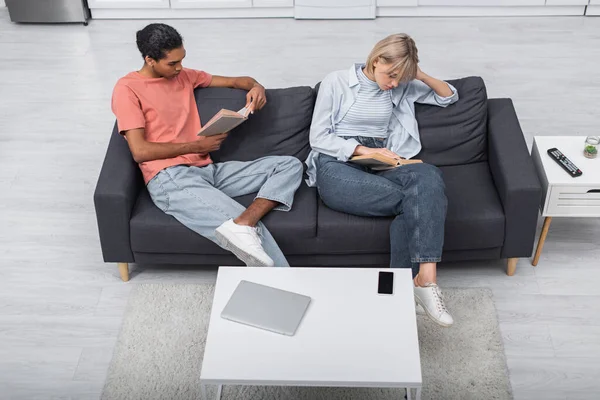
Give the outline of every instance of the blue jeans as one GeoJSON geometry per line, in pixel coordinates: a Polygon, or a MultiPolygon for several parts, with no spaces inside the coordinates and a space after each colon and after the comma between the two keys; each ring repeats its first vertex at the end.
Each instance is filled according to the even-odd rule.
{"type": "MultiPolygon", "coordinates": [[[[257,192],[256,197],[275,201],[281,203],[274,210],[287,211],[291,209],[295,192],[301,183],[303,169],[302,164],[297,158],[286,156],[269,156],[248,162],[235,161],[212,164],[202,167],[180,165],[167,168],[159,172],[147,185],[151,197],[156,206],[166,213],[174,217],[185,226],[215,243],[215,229],[227,220],[237,218],[246,208],[231,198],[257,192]]],[[[261,221],[258,226],[264,250],[273,260],[276,267],[289,267],[288,262],[275,241],[261,221]]]]}
{"type": "MultiPolygon", "coordinates": [[[[391,252],[390,267],[412,268],[413,277],[417,275],[420,263],[441,261],[447,203],[444,184],[440,170],[436,167],[428,164],[410,164],[383,171],[374,171],[366,167],[347,162],[342,162],[331,156],[320,154],[317,161],[317,185],[320,196],[325,204],[332,209],[360,216],[372,217],[395,216],[390,228],[391,252]]],[[[385,139],[365,137],[353,137],[365,146],[375,148],[385,147],[385,139]]]]}

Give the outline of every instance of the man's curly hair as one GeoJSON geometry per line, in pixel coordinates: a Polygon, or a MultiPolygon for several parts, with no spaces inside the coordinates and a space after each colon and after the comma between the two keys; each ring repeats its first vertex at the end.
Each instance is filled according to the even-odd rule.
{"type": "Polygon", "coordinates": [[[136,40],[137,46],[142,55],[143,59],[147,56],[157,61],[166,57],[166,52],[181,47],[183,44],[183,39],[179,33],[172,27],[168,25],[160,23],[154,23],[148,25],[136,33],[136,40]]]}

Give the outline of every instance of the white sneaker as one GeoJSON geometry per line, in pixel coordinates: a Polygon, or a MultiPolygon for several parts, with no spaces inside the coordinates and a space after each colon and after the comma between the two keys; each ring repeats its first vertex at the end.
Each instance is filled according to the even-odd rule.
{"type": "Polygon", "coordinates": [[[216,239],[220,246],[230,251],[248,266],[257,267],[274,267],[274,262],[263,249],[261,239],[258,233],[258,229],[254,227],[240,225],[236,224],[230,219],[217,228],[215,232],[216,239]]]}
{"type": "Polygon", "coordinates": [[[414,295],[416,303],[422,306],[426,314],[436,323],[444,327],[449,327],[453,325],[453,319],[446,307],[441,290],[436,283],[430,283],[423,287],[414,286],[414,295]]]}

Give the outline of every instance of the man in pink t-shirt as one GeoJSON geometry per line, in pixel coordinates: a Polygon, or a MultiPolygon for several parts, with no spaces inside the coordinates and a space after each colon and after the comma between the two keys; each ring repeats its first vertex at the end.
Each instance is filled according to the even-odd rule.
{"type": "Polygon", "coordinates": [[[260,219],[271,210],[290,211],[295,192],[301,183],[303,167],[299,159],[287,156],[267,156],[254,161],[213,163],[209,152],[216,151],[227,136],[227,132],[209,137],[197,136],[201,126],[193,90],[198,87],[227,87],[248,90],[246,109],[251,113],[261,109],[267,102],[264,87],[251,77],[224,77],[181,67],[186,54],[182,38],[173,27],[163,24],[151,24],[137,32],[137,45],[144,59],[142,68],[119,79],[113,91],[112,106],[120,133],[125,136],[133,157],[140,167],[148,190],[155,205],[194,231],[233,253],[248,266],[289,266],[285,257],[260,219]],[[258,192],[253,203],[247,209],[231,198],[258,192]]]}

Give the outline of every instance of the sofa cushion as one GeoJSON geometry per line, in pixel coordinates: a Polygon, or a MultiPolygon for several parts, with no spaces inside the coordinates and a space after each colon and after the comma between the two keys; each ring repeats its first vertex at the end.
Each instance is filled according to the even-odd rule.
{"type": "MultiPolygon", "coordinates": [[[[251,115],[248,120],[232,130],[230,136],[224,141],[220,150],[210,154],[215,162],[236,160],[237,161],[249,161],[268,155],[289,155],[305,160],[310,150],[309,139],[309,129],[311,122],[315,99],[315,93],[311,87],[293,87],[284,89],[266,89],[267,103],[263,109],[251,115]]],[[[246,104],[246,91],[227,88],[198,88],[195,92],[198,109],[202,123],[206,123],[221,109],[239,110],[246,104]]]]}
{"type": "MultiPolygon", "coordinates": [[[[134,208],[130,222],[132,250],[136,252],[159,253],[219,254],[229,254],[215,244],[192,231],[180,223],[173,217],[166,214],[155,206],[150,197],[147,190],[143,189],[134,208]]],[[[295,248],[304,245],[303,240],[316,237],[317,207],[317,196],[316,189],[302,185],[296,193],[292,210],[288,212],[273,211],[266,216],[263,221],[284,252],[291,254],[302,254],[304,250],[295,248]]],[[[247,206],[253,201],[255,194],[234,198],[243,205],[247,206]]]]}
{"type": "Polygon", "coordinates": [[[348,214],[334,210],[328,207],[319,198],[318,203],[318,233],[317,237],[320,245],[315,254],[350,254],[389,253],[390,249],[389,238],[389,228],[393,218],[385,217],[364,217],[348,214]]]}
{"type": "Polygon", "coordinates": [[[455,80],[448,80],[459,92],[459,101],[445,108],[430,105],[416,104],[415,109],[416,116],[419,126],[422,150],[416,157],[437,166],[460,165],[478,162],[487,160],[487,95],[484,81],[479,77],[469,77],[455,80]]]}
{"type": "Polygon", "coordinates": [[[504,244],[505,224],[504,211],[499,197],[487,162],[482,162],[466,165],[441,167],[445,184],[448,203],[444,250],[468,250],[500,247],[504,244]]]}
{"type": "MultiPolygon", "coordinates": [[[[444,251],[494,248],[502,246],[504,238],[504,214],[486,161],[467,165],[442,167],[448,201],[448,209],[445,230],[444,251]]],[[[342,254],[381,253],[390,251],[389,240],[389,228],[393,218],[368,218],[350,215],[332,210],[319,200],[318,219],[318,242],[327,244],[317,249],[324,254],[342,254]]]]}

